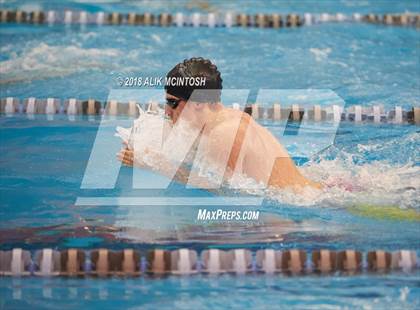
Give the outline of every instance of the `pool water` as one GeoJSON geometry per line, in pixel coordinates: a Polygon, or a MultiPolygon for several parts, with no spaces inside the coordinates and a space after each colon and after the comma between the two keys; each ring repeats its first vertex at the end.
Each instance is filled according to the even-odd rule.
{"type": "Polygon", "coordinates": [[[169,309],[224,309],[228,307],[232,309],[243,309],[247,308],[260,309],[382,309],[415,309],[419,307],[418,296],[420,292],[417,275],[396,275],[340,277],[314,277],[290,278],[278,276],[228,276],[212,277],[200,276],[188,278],[172,277],[157,279],[144,278],[134,279],[112,279],[108,280],[98,279],[11,279],[0,278],[0,286],[10,308],[21,308],[25,307],[73,309],[83,302],[84,307],[108,309],[112,308],[169,309]]]}
{"type": "MultiPolygon", "coordinates": [[[[367,249],[378,247],[393,250],[400,248],[418,249],[419,221],[400,221],[385,215],[379,219],[363,216],[356,211],[358,206],[370,205],[385,208],[391,206],[405,210],[419,211],[419,150],[417,146],[420,134],[414,125],[354,125],[342,122],[336,135],[334,145],[310,158],[296,160],[305,175],[312,179],[326,183],[330,182],[338,184],[319,192],[297,195],[287,189],[266,193],[262,206],[243,206],[247,210],[259,210],[265,216],[251,227],[241,222],[225,225],[204,225],[196,220],[197,206],[153,206],[152,210],[144,207],[122,206],[90,206],[76,205],[77,198],[89,196],[160,197],[210,197],[215,195],[204,190],[192,189],[173,182],[167,189],[134,189],[132,185],[133,170],[122,166],[114,189],[80,189],[101,118],[87,120],[82,116],[71,122],[66,116],[56,116],[52,121],[41,115],[29,120],[24,116],[0,117],[2,140],[1,178],[2,200],[2,244],[22,243],[26,245],[105,246],[127,242],[169,243],[220,242],[229,240],[233,243],[246,243],[272,241],[279,241],[278,246],[310,248],[324,247],[336,249],[350,247],[367,249]],[[339,185],[343,182],[356,188],[350,191],[339,185]],[[243,237],[239,227],[246,228],[247,238],[243,237]],[[225,229],[228,235],[220,235],[220,229],[225,229]],[[84,226],[90,226],[91,232],[84,231],[84,226]],[[282,236],[273,240],[276,235],[282,236]]],[[[284,138],[280,133],[281,124],[265,121],[266,125],[280,141],[284,138]]],[[[109,139],[119,142],[119,138],[113,136],[116,127],[110,126],[109,139]]],[[[293,143],[285,145],[293,158],[293,143]]],[[[120,147],[117,142],[117,150],[110,150],[114,155],[120,147]]]]}
{"type": "Polygon", "coordinates": [[[344,99],[347,105],[359,104],[365,106],[380,104],[391,110],[396,104],[408,108],[419,104],[420,90],[420,80],[418,74],[420,54],[418,47],[419,31],[411,27],[389,27],[378,25],[347,23],[326,23],[289,29],[198,28],[108,26],[104,27],[86,26],[83,30],[79,26],[67,27],[63,26],[3,25],[0,30],[1,44],[1,77],[2,95],[21,97],[92,98],[106,100],[111,89],[119,87],[118,78],[142,76],[163,76],[177,63],[186,58],[200,56],[211,59],[218,67],[222,74],[224,89],[251,89],[249,102],[255,102],[259,89],[331,89],[344,99]]]}
{"type": "MultiPolygon", "coordinates": [[[[405,212],[420,212],[420,130],[412,125],[341,123],[332,146],[312,156],[301,157],[291,139],[283,135],[282,124],[266,121],[261,121],[286,147],[305,175],[314,180],[335,184],[324,191],[297,196],[286,190],[264,193],[262,205],[240,207],[262,213],[259,222],[202,223],[196,221],[197,209],[191,206],[159,206],[135,208],[128,206],[85,206],[76,204],[78,196],[213,197],[212,193],[172,183],[168,189],[138,190],[132,188],[132,169],[122,166],[115,189],[80,189],[101,119],[97,117],[76,116],[70,121],[66,115],[45,116],[1,115],[0,120],[0,248],[7,249],[18,247],[33,250],[45,247],[61,249],[71,247],[90,249],[100,247],[116,249],[133,247],[144,250],[156,245],[168,248],[186,246],[199,250],[211,246],[284,249],[299,248],[309,251],[322,248],[333,250],[356,249],[363,251],[411,249],[419,253],[420,221],[404,216],[405,212]],[[365,212],[374,209],[399,209],[402,213],[395,217],[385,211],[381,213],[365,212]]],[[[349,23],[325,23],[296,29],[176,28],[114,26],[4,25],[0,26],[0,97],[73,98],[106,100],[111,90],[118,88],[118,77],[134,76],[160,76],[184,58],[203,56],[215,62],[222,74],[224,88],[251,89],[248,102],[254,102],[260,89],[332,89],[350,106],[356,104],[366,107],[378,104],[391,111],[396,104],[408,109],[420,103],[420,66],[419,31],[413,28],[349,23]]],[[[415,309],[419,307],[419,275],[416,271],[410,274],[303,277],[267,276],[259,275],[207,277],[203,276],[129,279],[20,279],[0,278],[0,308],[22,308],[31,305],[37,308],[72,308],[82,303],[90,307],[195,308],[302,308],[415,309]]],[[[166,2],[146,1],[140,3],[117,1],[86,3],[82,1],[12,1],[0,4],[0,8],[40,9],[101,11],[198,12],[271,12],[388,13],[420,10],[419,1],[380,1],[270,2],[264,3],[248,1],[233,4],[222,1],[209,1],[209,7],[187,1],[166,2]]],[[[115,128],[109,127],[109,138],[114,139],[115,128]]],[[[298,130],[314,131],[310,125],[298,130]]]]}

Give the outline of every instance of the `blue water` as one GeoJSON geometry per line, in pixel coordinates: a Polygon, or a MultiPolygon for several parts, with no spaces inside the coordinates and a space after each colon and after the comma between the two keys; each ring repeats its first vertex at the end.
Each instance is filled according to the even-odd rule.
{"type": "Polygon", "coordinates": [[[8,308],[20,308],[29,307],[49,309],[53,308],[72,309],[79,306],[82,301],[85,307],[96,309],[134,308],[149,309],[249,309],[392,309],[416,309],[420,306],[418,297],[420,290],[417,274],[412,276],[395,274],[378,276],[332,277],[321,278],[315,277],[290,278],[279,276],[266,276],[262,275],[209,277],[201,276],[188,278],[170,277],[162,279],[141,278],[137,279],[114,279],[106,281],[102,279],[90,279],[86,280],[74,279],[11,279],[0,278],[0,288],[6,298],[4,305],[8,308]]]}
{"type": "MultiPolygon", "coordinates": [[[[197,222],[195,207],[156,206],[152,208],[75,206],[77,197],[94,196],[176,196],[207,197],[213,195],[205,191],[187,188],[175,183],[165,190],[132,190],[132,170],[125,167],[121,168],[116,187],[108,190],[84,190],[80,187],[101,118],[76,117],[72,122],[65,116],[55,116],[52,121],[41,115],[31,119],[24,116],[0,117],[0,248],[5,249],[20,246],[28,249],[77,247],[148,248],[154,243],[166,247],[189,246],[198,250],[213,245],[284,249],[290,248],[339,250],[353,248],[365,251],[375,248],[388,250],[409,249],[419,252],[419,221],[369,217],[356,212],[355,206],[370,204],[420,212],[420,173],[419,128],[411,125],[363,125],[341,124],[332,146],[309,157],[301,157],[292,141],[283,136],[281,124],[262,122],[285,145],[306,176],[319,181],[340,180],[356,189],[350,192],[336,186],[318,196],[295,197],[283,191],[266,195],[262,205],[242,208],[261,211],[262,218],[251,226],[242,222],[206,224],[197,222]]],[[[345,23],[316,25],[294,29],[212,29],[109,26],[104,27],[4,25],[0,26],[0,97],[12,96],[16,97],[95,98],[106,101],[111,89],[118,88],[117,78],[128,76],[162,76],[179,61],[192,56],[204,56],[215,62],[222,73],[224,88],[251,89],[250,102],[254,102],[260,88],[313,88],[332,89],[343,98],[347,106],[380,104],[390,110],[395,104],[407,108],[420,103],[420,68],[419,31],[411,28],[345,23]]],[[[419,274],[407,274],[313,277],[267,277],[262,275],[150,279],[144,278],[126,280],[64,279],[20,279],[0,278],[0,308],[70,308],[85,305],[89,307],[218,309],[251,307],[256,309],[279,308],[312,309],[322,308],[391,309],[419,309],[419,274]]],[[[75,10],[118,12],[143,11],[154,12],[223,12],[227,10],[252,14],[260,12],[365,13],[420,12],[419,1],[271,1],[267,2],[245,1],[238,3],[223,1],[126,2],[122,1],[29,1],[1,2],[0,8],[75,10]]],[[[299,129],[313,132],[313,127],[299,129]]]]}

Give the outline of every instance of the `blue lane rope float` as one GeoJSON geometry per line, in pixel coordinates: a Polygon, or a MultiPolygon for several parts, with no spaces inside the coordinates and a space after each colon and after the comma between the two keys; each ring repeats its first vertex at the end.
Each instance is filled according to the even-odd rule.
{"type": "Polygon", "coordinates": [[[159,26],[165,27],[169,26],[186,27],[247,27],[270,28],[297,27],[304,25],[308,26],[315,24],[333,22],[362,22],[387,25],[402,26],[413,26],[420,29],[420,13],[401,13],[377,15],[378,14],[363,14],[356,13],[349,15],[341,13],[332,14],[326,13],[314,14],[310,13],[298,14],[263,14],[261,13],[253,15],[245,14],[237,14],[229,12],[223,13],[202,13],[184,14],[179,12],[174,14],[162,13],[163,14],[140,13],[131,12],[126,14],[117,12],[105,13],[106,12],[89,13],[85,11],[73,11],[69,10],[61,11],[35,11],[29,12],[17,10],[0,10],[0,23],[56,24],[71,24],[118,25],[159,26]]]}
{"type": "MultiPolygon", "coordinates": [[[[403,110],[401,106],[396,106],[392,109],[386,110],[381,105],[376,105],[369,107],[365,107],[358,105],[351,106],[345,109],[338,105],[333,105],[325,107],[315,104],[311,106],[306,105],[303,107],[298,104],[294,104],[290,106],[285,106],[280,103],[276,103],[268,107],[262,105],[257,103],[249,105],[243,106],[234,103],[231,108],[240,109],[253,116],[254,119],[279,121],[286,120],[298,121],[307,120],[317,122],[331,121],[336,122],[345,121],[357,123],[379,123],[402,124],[406,123],[420,125],[420,107],[415,106],[408,110],[403,110]]],[[[123,102],[118,102],[114,100],[107,102],[103,102],[93,99],[82,100],[74,98],[62,100],[55,98],[51,98],[41,99],[32,97],[20,100],[19,98],[9,97],[5,98],[0,98],[0,115],[27,114],[27,115],[42,114],[46,114],[52,116],[56,114],[65,114],[72,118],[75,115],[98,115],[102,114],[111,115],[125,115],[138,117],[137,102],[133,101],[123,102]]],[[[157,107],[164,107],[163,103],[153,102],[139,103],[144,110],[153,110],[157,107]]]]}
{"type": "Polygon", "coordinates": [[[199,253],[193,249],[183,248],[174,250],[156,249],[141,251],[134,249],[112,250],[102,248],[89,250],[75,249],[58,250],[47,248],[31,251],[15,248],[11,250],[0,251],[0,276],[91,276],[95,277],[114,276],[137,276],[146,275],[157,276],[166,275],[221,274],[225,273],[234,274],[250,274],[263,273],[268,274],[301,275],[309,274],[328,275],[334,274],[351,275],[363,273],[385,273],[394,271],[415,272],[419,268],[416,250],[400,250],[392,252],[380,250],[373,250],[364,253],[356,250],[347,250],[335,251],[324,249],[309,251],[297,249],[284,250],[262,249],[254,252],[248,249],[239,249],[225,250],[213,248],[204,250],[199,253]]]}

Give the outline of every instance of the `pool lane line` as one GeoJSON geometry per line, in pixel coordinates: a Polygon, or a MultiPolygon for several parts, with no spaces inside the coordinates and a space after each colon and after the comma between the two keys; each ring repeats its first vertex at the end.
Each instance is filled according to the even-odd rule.
{"type": "MultiPolygon", "coordinates": [[[[311,121],[319,123],[326,122],[336,122],[347,121],[357,123],[381,123],[402,124],[407,123],[420,125],[420,107],[414,106],[409,110],[403,110],[401,106],[396,106],[392,109],[386,111],[382,105],[376,105],[368,107],[363,107],[359,105],[354,105],[345,109],[338,105],[333,105],[325,107],[315,104],[309,107],[296,104],[288,106],[276,103],[268,107],[257,103],[243,106],[235,103],[231,107],[235,109],[242,110],[251,115],[254,119],[263,120],[300,122],[305,121],[311,121]]],[[[25,114],[29,116],[37,114],[46,114],[52,119],[53,115],[60,114],[68,115],[71,121],[75,115],[90,115],[125,116],[138,117],[137,102],[133,100],[126,102],[117,102],[116,100],[104,101],[103,102],[93,99],[82,100],[74,98],[62,100],[55,98],[40,98],[30,97],[22,100],[12,97],[0,98],[0,115],[6,116],[17,114],[25,114]]],[[[156,111],[158,107],[163,108],[165,104],[156,102],[149,102],[147,103],[139,103],[142,108],[146,111],[156,111]]]]}
{"type": "Polygon", "coordinates": [[[181,248],[170,250],[159,248],[142,251],[131,248],[119,250],[113,250],[102,248],[86,250],[73,248],[60,250],[48,248],[30,251],[19,248],[15,248],[10,250],[0,251],[0,276],[44,276],[48,277],[59,276],[83,277],[88,276],[100,277],[117,276],[126,276],[133,277],[143,275],[155,276],[207,274],[219,275],[224,273],[241,275],[246,274],[280,274],[289,276],[302,275],[319,275],[323,276],[354,275],[365,273],[372,273],[385,274],[391,272],[398,272],[409,273],[418,271],[419,265],[416,251],[410,250],[400,250],[392,252],[380,250],[373,250],[366,252],[349,249],[335,251],[324,249],[316,249],[309,252],[300,249],[275,250],[270,248],[253,251],[243,248],[238,248],[227,250],[212,248],[203,249],[199,254],[195,249],[181,248]]]}
{"type": "Polygon", "coordinates": [[[306,26],[323,23],[335,23],[344,22],[380,24],[390,26],[412,26],[418,28],[420,27],[420,14],[416,12],[376,14],[371,13],[363,15],[359,13],[347,14],[340,13],[332,14],[326,13],[280,14],[276,13],[270,14],[266,14],[260,13],[251,15],[243,13],[235,14],[230,12],[220,13],[197,13],[186,14],[179,12],[173,14],[165,13],[158,14],[129,12],[131,13],[107,12],[90,13],[85,11],[74,11],[70,10],[58,11],[51,10],[45,11],[0,10],[0,23],[8,23],[45,24],[49,25],[56,24],[73,25],[71,24],[86,25],[122,25],[167,27],[171,26],[178,27],[205,27],[214,28],[218,27],[267,28],[284,28],[306,26]]]}

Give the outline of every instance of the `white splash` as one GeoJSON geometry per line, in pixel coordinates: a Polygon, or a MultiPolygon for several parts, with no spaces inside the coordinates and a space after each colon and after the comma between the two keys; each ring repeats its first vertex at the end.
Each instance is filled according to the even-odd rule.
{"type": "Polygon", "coordinates": [[[67,75],[88,70],[109,68],[114,66],[112,60],[116,58],[120,55],[120,51],[116,49],[85,48],[75,45],[67,46],[53,45],[49,45],[45,43],[41,43],[35,46],[28,45],[20,54],[12,53],[10,59],[0,62],[0,72],[1,78],[0,83],[4,83],[45,78],[67,75]]]}
{"type": "Polygon", "coordinates": [[[156,43],[162,43],[162,39],[156,34],[152,34],[151,37],[156,43]]]}
{"type": "Polygon", "coordinates": [[[329,55],[332,51],[332,49],[330,48],[323,48],[325,49],[317,48],[310,48],[309,51],[314,55],[317,62],[321,62],[327,59],[329,55]]]}
{"type": "MultiPolygon", "coordinates": [[[[406,163],[402,165],[396,165],[383,161],[374,161],[369,163],[355,164],[353,160],[353,155],[341,151],[339,156],[332,160],[321,158],[319,162],[310,164],[300,169],[306,177],[316,180],[326,185],[324,189],[318,193],[309,191],[294,198],[279,192],[277,198],[283,201],[288,201],[293,204],[336,206],[346,206],[360,204],[368,204],[394,206],[398,206],[402,208],[418,208],[420,205],[420,167],[411,162],[406,163]]],[[[371,148],[376,148],[372,144],[371,148]]]]}

